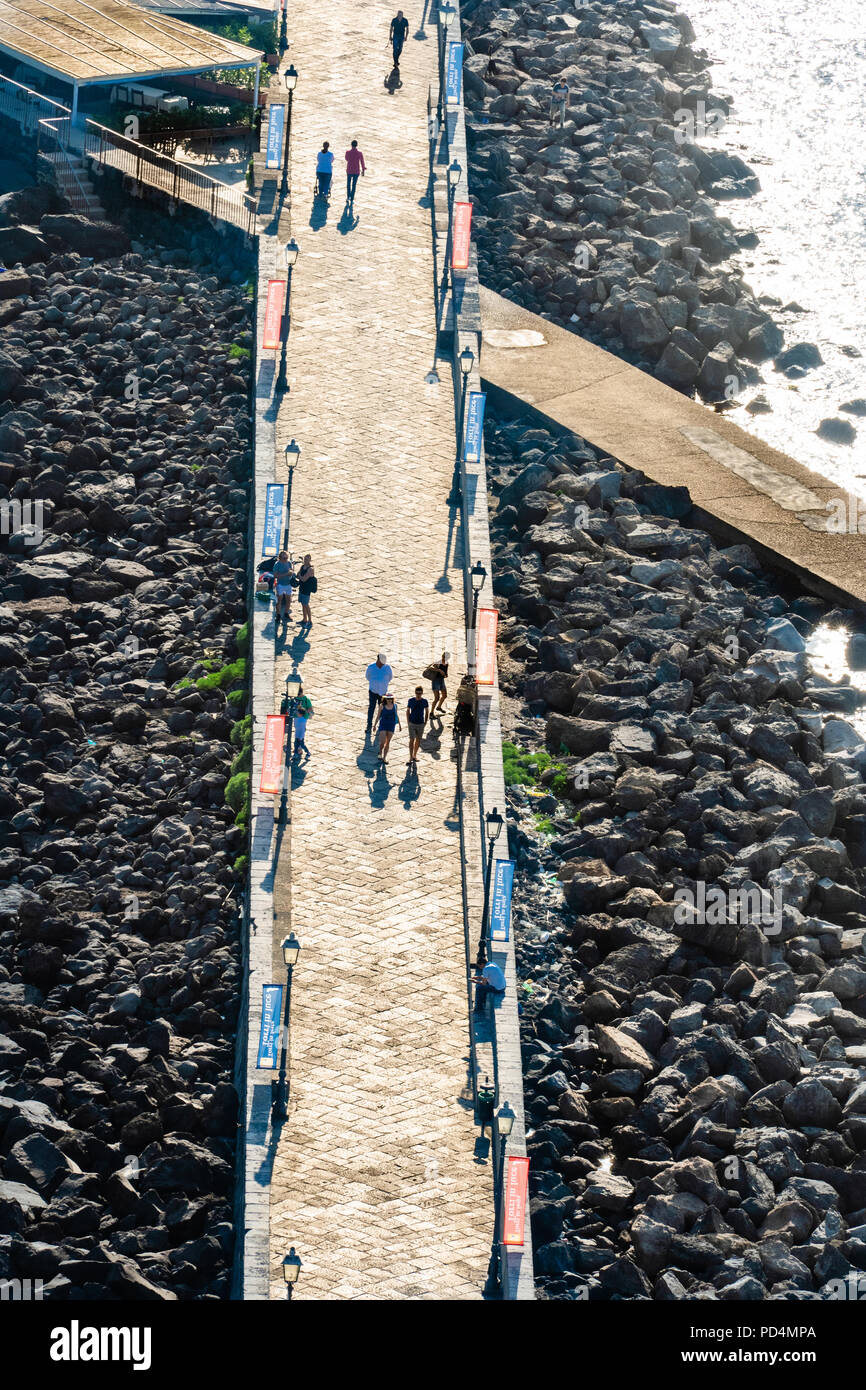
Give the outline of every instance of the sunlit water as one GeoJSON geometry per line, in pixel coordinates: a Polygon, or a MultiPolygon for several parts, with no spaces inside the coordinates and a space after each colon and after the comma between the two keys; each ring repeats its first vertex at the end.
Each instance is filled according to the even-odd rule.
{"type": "Polygon", "coordinates": [[[743,427],[862,496],[866,496],[866,417],[839,410],[842,404],[866,396],[866,7],[858,0],[680,0],[696,31],[696,47],[710,56],[713,90],[733,99],[730,116],[717,135],[709,134],[700,143],[739,154],[761,179],[761,191],[755,197],[718,204],[739,231],[755,231],[761,239],[757,249],[743,251],[741,262],[754,294],[776,296],[787,309],[770,308],[786,335],[786,345],[805,340],[817,344],[825,363],[793,383],[767,363],[760,368],[767,385],[745,392],[732,417],[743,427]],[[829,416],[848,420],[858,432],[853,444],[830,443],[813,432],[829,416]],[[762,390],[773,413],[750,416],[743,406],[762,390]]]}

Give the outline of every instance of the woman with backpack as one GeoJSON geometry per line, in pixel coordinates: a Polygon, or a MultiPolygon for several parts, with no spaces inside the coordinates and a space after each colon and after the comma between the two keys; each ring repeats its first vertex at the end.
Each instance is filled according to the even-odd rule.
{"type": "Polygon", "coordinates": [[[439,661],[431,664],[423,673],[426,678],[431,680],[433,695],[433,701],[429,716],[431,720],[439,711],[444,712],[447,695],[446,679],[448,675],[450,652],[443,652],[439,661]]]}
{"type": "Polygon", "coordinates": [[[296,575],[298,587],[298,595],[302,608],[302,619],[301,626],[312,627],[312,620],[310,610],[310,596],[317,592],[317,578],[311,562],[311,557],[308,553],[303,558],[302,564],[296,575]]]}

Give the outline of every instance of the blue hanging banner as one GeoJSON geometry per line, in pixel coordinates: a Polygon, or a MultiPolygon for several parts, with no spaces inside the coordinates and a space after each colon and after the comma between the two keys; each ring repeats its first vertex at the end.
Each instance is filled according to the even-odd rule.
{"type": "Polygon", "coordinates": [[[480,463],[483,434],[483,426],[486,398],[486,393],[480,392],[470,392],[468,396],[464,445],[464,458],[467,463],[480,463]]]}
{"type": "Polygon", "coordinates": [[[491,914],[491,941],[506,942],[510,939],[510,915],[515,861],[499,859],[495,862],[491,914]]]}
{"type": "Polygon", "coordinates": [[[446,86],[446,105],[459,105],[461,100],[463,56],[464,44],[458,41],[449,41],[447,53],[446,86]]]}
{"type": "Polygon", "coordinates": [[[283,138],[286,107],[282,104],[270,104],[268,108],[268,127],[266,149],[266,170],[280,169],[282,160],[283,138]]]}
{"type": "Polygon", "coordinates": [[[277,556],[281,547],[282,521],[285,493],[285,486],[281,484],[267,484],[266,505],[261,554],[262,558],[277,556]]]}
{"type": "Polygon", "coordinates": [[[262,986],[262,1013],[257,1064],[258,1069],[277,1070],[282,1013],[283,985],[267,984],[262,986]]]}

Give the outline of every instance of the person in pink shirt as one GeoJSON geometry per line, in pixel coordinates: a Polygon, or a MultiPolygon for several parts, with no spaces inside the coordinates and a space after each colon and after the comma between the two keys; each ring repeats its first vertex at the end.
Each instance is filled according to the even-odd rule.
{"type": "Polygon", "coordinates": [[[364,156],[359,148],[357,140],[352,140],[350,149],[346,151],[345,155],[347,170],[347,204],[353,204],[359,174],[365,174],[366,168],[364,156]]]}

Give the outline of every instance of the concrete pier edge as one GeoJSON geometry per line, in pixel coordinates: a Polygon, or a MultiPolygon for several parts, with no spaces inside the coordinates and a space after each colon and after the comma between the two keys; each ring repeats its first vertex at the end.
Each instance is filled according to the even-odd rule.
{"type": "MultiPolygon", "coordinates": [[[[498,1058],[498,1105],[507,1101],[517,1115],[505,1151],[505,1159],[527,1155],[514,938],[513,925],[509,942],[490,950],[489,957],[504,969],[508,988],[500,1005],[494,1011],[495,1044],[498,1058]]],[[[482,443],[479,463],[467,463],[463,458],[463,441],[457,438],[457,453],[461,461],[464,600],[468,616],[472,606],[470,567],[479,560],[487,572],[477,607],[493,607],[493,568],[488,515],[486,462],[482,443]]],[[[467,383],[467,393],[483,389],[479,371],[481,347],[480,293],[476,258],[473,245],[468,271],[456,276],[452,301],[440,315],[440,323],[448,337],[453,376],[458,431],[462,378],[458,355],[468,346],[476,358],[467,383]]],[[[485,815],[495,807],[506,817],[498,677],[491,688],[479,689],[478,708],[479,741],[478,796],[474,808],[479,834],[484,843],[485,815]]],[[[524,1226],[524,1245],[502,1251],[500,1273],[504,1300],[534,1300],[533,1250],[527,1199],[524,1226]]],[[[469,201],[468,162],[462,89],[461,101],[446,112],[444,139],[437,166],[440,184],[449,165],[456,159],[462,170],[454,201],[469,201]]],[[[461,39],[460,0],[452,0],[458,11],[447,32],[450,42],[461,39]]],[[[501,835],[494,848],[494,862],[509,857],[507,834],[501,835]]],[[[439,259],[436,269],[441,281],[442,265],[439,259]]],[[[445,247],[440,243],[437,250],[441,258],[445,247]]]]}

